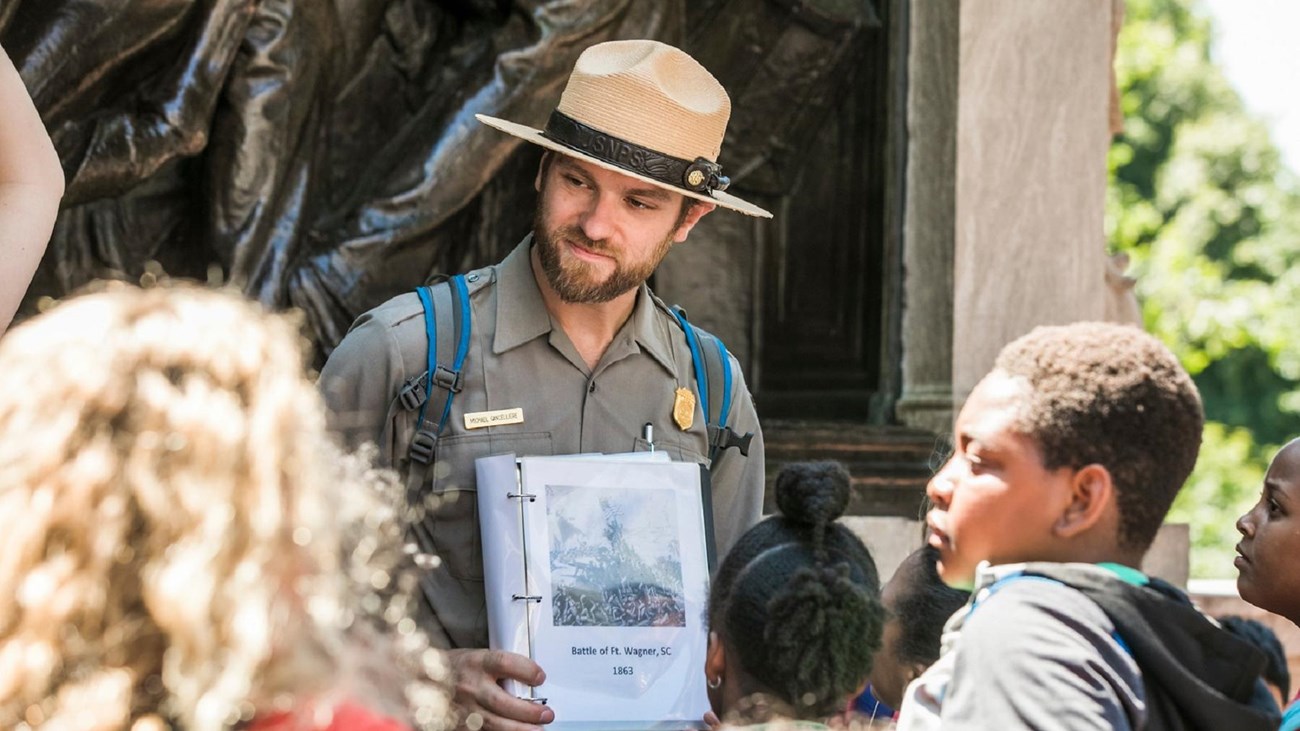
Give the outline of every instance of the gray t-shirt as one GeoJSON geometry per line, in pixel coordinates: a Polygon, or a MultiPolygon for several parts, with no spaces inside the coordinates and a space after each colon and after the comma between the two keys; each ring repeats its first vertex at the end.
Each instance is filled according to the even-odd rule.
{"type": "MultiPolygon", "coordinates": [[[[1140,669],[1116,636],[1114,626],[1098,606],[1078,590],[1048,579],[1026,576],[1009,579],[993,587],[998,580],[1021,571],[1023,564],[992,567],[980,565],[971,603],[956,613],[945,626],[941,658],[906,689],[897,727],[901,731],[981,729],[1054,731],[1105,730],[1142,728],[1147,713],[1140,669]]],[[[1103,567],[1078,564],[1084,570],[1108,573],[1103,567]]]]}

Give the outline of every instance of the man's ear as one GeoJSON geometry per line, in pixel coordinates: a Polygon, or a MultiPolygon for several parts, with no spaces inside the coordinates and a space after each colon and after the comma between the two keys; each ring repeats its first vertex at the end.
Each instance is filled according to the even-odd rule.
{"type": "Polygon", "coordinates": [[[545,150],[540,158],[538,170],[535,177],[534,186],[536,192],[540,193],[543,185],[543,179],[550,166],[552,152],[549,150],[545,150]]]}
{"type": "Polygon", "coordinates": [[[1112,508],[1116,498],[1115,489],[1112,477],[1108,469],[1102,465],[1093,463],[1076,470],[1070,480],[1070,501],[1054,525],[1054,532],[1061,538],[1072,538],[1090,530],[1100,522],[1112,508]]]}
{"type": "Polygon", "coordinates": [[[681,243],[685,241],[689,233],[702,217],[715,209],[715,204],[688,198],[688,210],[685,218],[674,232],[673,237],[674,243],[681,243]]]}

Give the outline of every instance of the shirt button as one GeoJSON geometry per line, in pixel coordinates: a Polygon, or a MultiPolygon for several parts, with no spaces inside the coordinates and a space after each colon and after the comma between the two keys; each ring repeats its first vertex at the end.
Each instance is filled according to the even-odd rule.
{"type": "Polygon", "coordinates": [[[468,282],[475,282],[479,280],[480,275],[476,274],[471,274],[466,277],[468,282]]]}
{"type": "Polygon", "coordinates": [[[595,393],[596,389],[596,385],[595,381],[591,381],[589,384],[589,393],[595,393]]]}

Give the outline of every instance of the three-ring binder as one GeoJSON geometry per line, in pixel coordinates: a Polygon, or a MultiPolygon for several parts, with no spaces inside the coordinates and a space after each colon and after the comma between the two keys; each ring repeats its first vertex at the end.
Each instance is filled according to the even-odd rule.
{"type": "Polygon", "coordinates": [[[480,524],[490,647],[527,656],[547,671],[547,684],[540,687],[509,678],[501,685],[510,696],[556,709],[559,731],[673,729],[705,729],[701,720],[709,702],[695,672],[707,653],[707,633],[701,622],[707,597],[711,550],[707,472],[701,465],[671,462],[667,453],[659,450],[616,455],[566,455],[524,458],[506,454],[477,459],[477,517],[480,524]],[[627,529],[607,536],[610,524],[627,529]]]}

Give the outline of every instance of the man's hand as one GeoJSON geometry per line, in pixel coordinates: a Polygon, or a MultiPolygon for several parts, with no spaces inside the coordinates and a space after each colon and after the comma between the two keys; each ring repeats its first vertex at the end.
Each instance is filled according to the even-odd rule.
{"type": "Polygon", "coordinates": [[[455,678],[455,701],[461,713],[461,727],[476,731],[481,728],[487,731],[523,731],[535,729],[554,720],[554,712],[547,706],[518,698],[506,692],[499,684],[499,680],[512,679],[533,686],[542,685],[546,675],[537,664],[525,656],[499,650],[468,649],[464,650],[451,650],[447,653],[455,678]]]}

